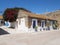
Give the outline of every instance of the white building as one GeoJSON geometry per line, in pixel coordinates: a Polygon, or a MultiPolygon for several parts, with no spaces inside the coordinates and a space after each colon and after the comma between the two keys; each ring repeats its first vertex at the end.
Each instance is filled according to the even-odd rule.
{"type": "MultiPolygon", "coordinates": [[[[49,30],[53,30],[57,29],[57,24],[56,26],[57,22],[55,19],[48,17],[45,15],[40,15],[29,12],[28,12],[24,10],[19,10],[17,16],[18,16],[16,20],[17,21],[11,22],[8,21],[9,24],[8,27],[13,27],[18,30],[27,31],[25,32],[32,31],[38,31],[49,30]]],[[[5,20],[5,22],[6,22],[6,21],[5,20]]]]}

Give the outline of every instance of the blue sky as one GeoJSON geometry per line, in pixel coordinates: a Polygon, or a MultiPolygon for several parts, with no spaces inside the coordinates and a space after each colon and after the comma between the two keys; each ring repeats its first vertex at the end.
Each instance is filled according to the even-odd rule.
{"type": "Polygon", "coordinates": [[[46,12],[50,12],[60,9],[60,0],[0,0],[0,14],[4,14],[3,13],[6,8],[18,7],[22,7],[27,9],[33,12],[34,13],[41,14],[46,12]],[[2,11],[2,12],[1,13],[1,11],[2,11]]]}

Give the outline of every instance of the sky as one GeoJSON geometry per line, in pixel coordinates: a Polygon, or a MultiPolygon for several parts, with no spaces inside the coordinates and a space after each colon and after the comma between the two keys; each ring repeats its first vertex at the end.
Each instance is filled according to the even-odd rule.
{"type": "Polygon", "coordinates": [[[18,7],[22,7],[28,10],[29,10],[34,13],[39,14],[43,14],[43,13],[55,11],[60,9],[60,0],[0,0],[0,15],[2,15],[6,8],[11,8],[18,7]]]}

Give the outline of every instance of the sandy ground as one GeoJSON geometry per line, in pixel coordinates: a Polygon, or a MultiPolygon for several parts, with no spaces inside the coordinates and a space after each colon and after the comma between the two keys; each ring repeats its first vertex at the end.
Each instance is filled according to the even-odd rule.
{"type": "Polygon", "coordinates": [[[55,30],[53,31],[45,31],[37,32],[33,33],[35,32],[31,33],[26,33],[14,34],[2,35],[0,37],[0,45],[60,45],[60,30],[55,30]]]}

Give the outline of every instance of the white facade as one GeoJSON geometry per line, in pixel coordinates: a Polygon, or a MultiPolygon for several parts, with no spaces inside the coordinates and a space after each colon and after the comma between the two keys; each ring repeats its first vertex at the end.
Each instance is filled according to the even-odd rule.
{"type": "Polygon", "coordinates": [[[20,24],[18,19],[17,22],[18,20],[18,30],[25,32],[28,32],[28,27],[26,27],[25,22],[25,18],[20,18],[20,22],[21,20],[20,24]]]}
{"type": "MultiPolygon", "coordinates": [[[[32,19],[32,23],[30,28],[26,27],[26,22],[24,21],[26,21],[25,17],[21,18],[20,18],[15,21],[17,22],[13,22],[9,23],[8,21],[9,25],[8,27],[13,26],[11,27],[15,27],[15,29],[21,32],[35,32],[36,30],[36,29],[32,27],[35,25],[37,27],[37,31],[41,31],[48,30],[48,27],[46,26],[45,25],[46,21],[45,23],[45,20],[39,20],[41,21],[41,25],[39,27],[38,24],[38,19],[32,19]],[[34,23],[35,23],[36,24],[34,24],[34,23]]],[[[53,30],[52,24],[53,24],[51,20],[50,24],[51,24],[49,27],[49,30],[53,30]]],[[[6,23],[6,22],[5,21],[5,23],[6,23]]]]}
{"type": "Polygon", "coordinates": [[[35,28],[33,28],[33,21],[35,21],[37,27],[37,31],[41,31],[48,30],[55,30],[53,29],[53,25],[52,21],[49,21],[48,19],[50,26],[44,26],[46,25],[45,22],[46,24],[45,20],[41,20],[41,26],[38,26],[38,19],[32,19],[32,23],[31,28],[28,29],[33,31],[34,30],[35,32],[35,28]]]}

